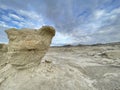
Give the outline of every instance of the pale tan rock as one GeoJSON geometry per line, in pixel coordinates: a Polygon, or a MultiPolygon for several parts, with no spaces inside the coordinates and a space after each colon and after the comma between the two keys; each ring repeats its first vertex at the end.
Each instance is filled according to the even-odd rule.
{"type": "Polygon", "coordinates": [[[43,26],[43,27],[37,30],[29,29],[22,29],[18,30],[14,28],[7,30],[6,31],[7,34],[9,39],[8,50],[8,54],[7,52],[9,63],[12,64],[13,66],[17,66],[19,68],[27,68],[29,67],[38,65],[41,61],[42,58],[45,54],[50,46],[51,42],[52,39],[55,34],[55,29],[53,27],[49,26],[43,26]]]}
{"type": "Polygon", "coordinates": [[[6,54],[8,50],[7,49],[7,45],[5,44],[0,44],[0,69],[7,63],[6,56],[7,58],[6,54]]]}
{"type": "Polygon", "coordinates": [[[0,44],[0,51],[3,52],[7,52],[7,45],[5,44],[0,44]]]}

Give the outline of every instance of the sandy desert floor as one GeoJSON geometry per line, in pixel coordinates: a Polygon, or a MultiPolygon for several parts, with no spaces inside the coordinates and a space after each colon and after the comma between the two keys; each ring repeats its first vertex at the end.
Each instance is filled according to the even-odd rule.
{"type": "MultiPolygon", "coordinates": [[[[73,46],[75,47],[70,46],[64,47],[51,47],[48,51],[44,58],[42,59],[42,63],[37,67],[31,69],[21,70],[16,70],[8,64],[9,65],[6,65],[0,69],[0,90],[120,90],[120,45],[119,43],[117,44],[98,45],[88,46],[73,46]]],[[[0,59],[1,63],[4,62],[4,57],[6,57],[3,52],[1,53],[0,54],[0,59]]]]}
{"type": "Polygon", "coordinates": [[[98,90],[120,90],[120,44],[116,45],[112,44],[114,45],[106,45],[90,46],[86,46],[68,47],[58,47],[50,48],[48,53],[47,54],[44,58],[43,60],[51,60],[54,64],[63,65],[69,65],[69,66],[74,68],[78,70],[87,76],[87,77],[91,80],[87,82],[89,83],[98,90]]]}

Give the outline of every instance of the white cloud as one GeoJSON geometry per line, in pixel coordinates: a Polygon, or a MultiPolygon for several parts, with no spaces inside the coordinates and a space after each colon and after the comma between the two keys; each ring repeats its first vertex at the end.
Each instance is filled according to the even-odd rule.
{"type": "MultiPolygon", "coordinates": [[[[6,15],[2,15],[2,19],[5,21],[1,21],[0,24],[6,27],[11,27],[7,24],[10,24],[5,22],[6,21],[12,22],[11,23],[11,25],[13,25],[12,24],[21,28],[39,28],[43,25],[45,25],[45,23],[43,18],[40,14],[36,14],[38,13],[32,11],[32,12],[27,11],[23,10],[14,10],[10,9],[13,11],[12,13],[8,11],[8,16],[6,15]]],[[[13,27],[15,26],[11,26],[12,27],[13,27]]]]}
{"type": "Polygon", "coordinates": [[[22,21],[23,19],[23,18],[18,16],[15,14],[10,13],[9,16],[10,17],[16,20],[22,21]]]}
{"type": "Polygon", "coordinates": [[[61,32],[56,32],[56,34],[54,38],[53,39],[52,43],[53,45],[56,44],[57,41],[57,44],[62,45],[68,44],[72,44],[73,42],[73,38],[67,34],[59,33],[61,32]]]}
{"type": "Polygon", "coordinates": [[[116,14],[114,13],[119,14],[120,14],[120,8],[117,8],[115,9],[110,13],[116,14]]]}
{"type": "Polygon", "coordinates": [[[116,19],[116,18],[120,13],[120,8],[116,8],[116,9],[110,11],[104,10],[106,9],[102,10],[104,9],[100,10],[96,10],[94,13],[95,19],[100,20],[114,19],[116,19]]]}
{"type": "Polygon", "coordinates": [[[33,20],[36,20],[40,22],[43,22],[43,19],[41,15],[39,13],[39,16],[36,12],[30,11],[31,12],[23,10],[19,10],[17,11],[20,15],[25,16],[33,20]]]}
{"type": "Polygon", "coordinates": [[[5,22],[1,21],[0,22],[0,27],[8,27],[9,29],[10,25],[9,27],[5,22]]]}
{"type": "Polygon", "coordinates": [[[20,26],[23,26],[31,28],[39,28],[43,25],[45,24],[43,17],[39,14],[35,12],[32,11],[28,12],[30,11],[20,10],[15,11],[20,14],[19,15],[26,17],[24,20],[25,21],[20,22],[20,26]]]}
{"type": "Polygon", "coordinates": [[[10,21],[12,19],[10,17],[3,15],[2,14],[2,19],[6,21],[10,21]]]}
{"type": "Polygon", "coordinates": [[[98,10],[94,12],[94,15],[96,19],[98,19],[104,16],[105,12],[106,14],[105,10],[98,10]]]}

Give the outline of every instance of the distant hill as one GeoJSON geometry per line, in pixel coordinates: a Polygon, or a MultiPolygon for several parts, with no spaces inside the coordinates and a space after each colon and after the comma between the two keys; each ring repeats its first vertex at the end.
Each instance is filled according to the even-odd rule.
{"type": "Polygon", "coordinates": [[[51,46],[54,47],[68,47],[81,46],[95,46],[108,45],[120,45],[120,42],[112,42],[110,43],[103,43],[91,44],[83,44],[73,45],[69,44],[62,46],[51,46]]]}
{"type": "Polygon", "coordinates": [[[100,43],[94,44],[90,46],[94,46],[105,45],[120,45],[120,42],[112,42],[110,43],[103,43],[105,44],[100,43]]]}

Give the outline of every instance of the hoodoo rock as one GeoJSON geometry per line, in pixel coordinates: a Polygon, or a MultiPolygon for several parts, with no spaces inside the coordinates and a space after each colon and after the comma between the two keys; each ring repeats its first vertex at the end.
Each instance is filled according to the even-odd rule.
{"type": "Polygon", "coordinates": [[[29,68],[27,67],[35,66],[39,64],[40,64],[40,62],[42,58],[45,54],[50,46],[51,42],[52,39],[55,34],[55,29],[53,27],[49,26],[43,26],[43,27],[37,30],[35,29],[36,30],[30,29],[22,29],[18,30],[14,28],[6,30],[6,32],[8,36],[9,40],[8,49],[7,56],[8,54],[8,62],[12,65],[16,67],[18,69],[29,68]]]}

